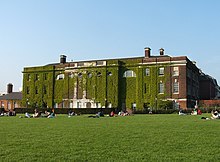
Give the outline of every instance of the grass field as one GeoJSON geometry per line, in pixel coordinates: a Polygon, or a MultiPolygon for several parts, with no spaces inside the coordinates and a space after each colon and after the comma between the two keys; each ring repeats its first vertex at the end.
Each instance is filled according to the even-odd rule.
{"type": "MultiPolygon", "coordinates": [[[[51,119],[44,118],[32,119],[13,117],[0,117],[0,135],[1,139],[0,152],[0,161],[220,161],[219,146],[220,148],[220,120],[202,120],[200,116],[178,116],[177,114],[165,115],[138,115],[123,117],[119,117],[89,118],[85,115],[68,118],[69,117],[59,114],[57,118],[51,119]]],[[[205,114],[201,116],[208,116],[209,118],[210,114],[205,114]]]]}

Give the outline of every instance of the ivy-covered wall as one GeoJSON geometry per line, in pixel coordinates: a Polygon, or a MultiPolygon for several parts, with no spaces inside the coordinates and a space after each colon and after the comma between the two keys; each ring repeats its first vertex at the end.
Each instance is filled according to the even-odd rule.
{"type": "Polygon", "coordinates": [[[135,59],[111,60],[106,60],[106,65],[96,66],[88,66],[72,67],[67,64],[61,65],[51,65],[39,67],[24,68],[23,75],[23,100],[24,106],[35,107],[48,107],[52,108],[57,103],[59,106],[68,108],[71,100],[75,97],[78,99],[84,98],[93,100],[97,103],[100,103],[102,107],[106,106],[110,104],[115,108],[121,108],[124,106],[131,109],[134,102],[137,110],[142,110],[147,107],[158,109],[161,104],[162,100],[166,99],[166,90],[165,81],[170,78],[170,74],[165,74],[161,76],[158,75],[159,66],[160,67],[168,68],[170,64],[164,65],[160,65],[142,64],[142,59],[137,58],[135,59]],[[124,74],[128,69],[135,73],[135,77],[124,77],[124,74]],[[159,83],[164,83],[164,93],[160,94],[158,90],[159,83]],[[146,67],[150,70],[149,76],[146,76],[146,67]],[[58,76],[62,76],[60,80],[58,76]]]}
{"type": "Polygon", "coordinates": [[[23,106],[38,107],[43,107],[47,105],[51,107],[52,107],[53,103],[52,101],[54,93],[53,90],[53,83],[52,85],[54,78],[54,67],[52,66],[41,66],[43,67],[39,67],[25,68],[23,72],[23,98],[22,100],[23,106]]]}

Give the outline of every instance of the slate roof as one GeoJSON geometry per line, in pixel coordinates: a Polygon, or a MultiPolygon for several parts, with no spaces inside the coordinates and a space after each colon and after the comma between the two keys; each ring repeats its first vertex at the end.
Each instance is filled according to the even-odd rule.
{"type": "Polygon", "coordinates": [[[13,93],[6,94],[2,96],[0,96],[0,100],[22,100],[22,92],[11,92],[13,93]]]}

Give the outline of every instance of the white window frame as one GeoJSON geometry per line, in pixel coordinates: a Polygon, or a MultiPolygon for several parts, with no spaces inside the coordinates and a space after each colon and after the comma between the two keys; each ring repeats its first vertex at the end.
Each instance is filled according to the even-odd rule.
{"type": "Polygon", "coordinates": [[[136,73],[132,70],[128,70],[124,72],[123,77],[127,78],[128,77],[136,77],[136,73]]]}
{"type": "Polygon", "coordinates": [[[179,67],[173,67],[173,76],[179,76],[179,67]]]}
{"type": "Polygon", "coordinates": [[[164,94],[164,84],[165,83],[161,82],[159,84],[159,92],[160,94],[164,94]]]}
{"type": "Polygon", "coordinates": [[[163,76],[164,74],[164,67],[160,67],[159,70],[159,76],[163,76]]]}
{"type": "Polygon", "coordinates": [[[60,80],[64,79],[65,75],[63,74],[58,74],[56,80],[60,80]]]}
{"type": "Polygon", "coordinates": [[[175,94],[179,94],[179,82],[177,81],[176,80],[173,84],[173,93],[175,94]]]}
{"type": "Polygon", "coordinates": [[[145,76],[150,76],[150,70],[151,69],[147,68],[145,70],[145,76]]]}

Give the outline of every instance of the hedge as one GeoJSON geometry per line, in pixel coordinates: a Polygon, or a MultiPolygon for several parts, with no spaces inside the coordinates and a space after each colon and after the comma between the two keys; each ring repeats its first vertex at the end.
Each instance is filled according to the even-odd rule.
{"type": "MultiPolygon", "coordinates": [[[[103,114],[108,114],[112,111],[116,111],[116,109],[114,108],[56,108],[54,109],[56,114],[66,114],[71,110],[78,114],[95,114],[100,111],[102,111],[105,113],[103,114]]],[[[17,114],[23,114],[27,112],[32,114],[36,108],[16,108],[14,109],[17,114]]],[[[51,109],[44,108],[40,108],[36,110],[43,112],[46,110],[51,112],[51,109]]]]}

